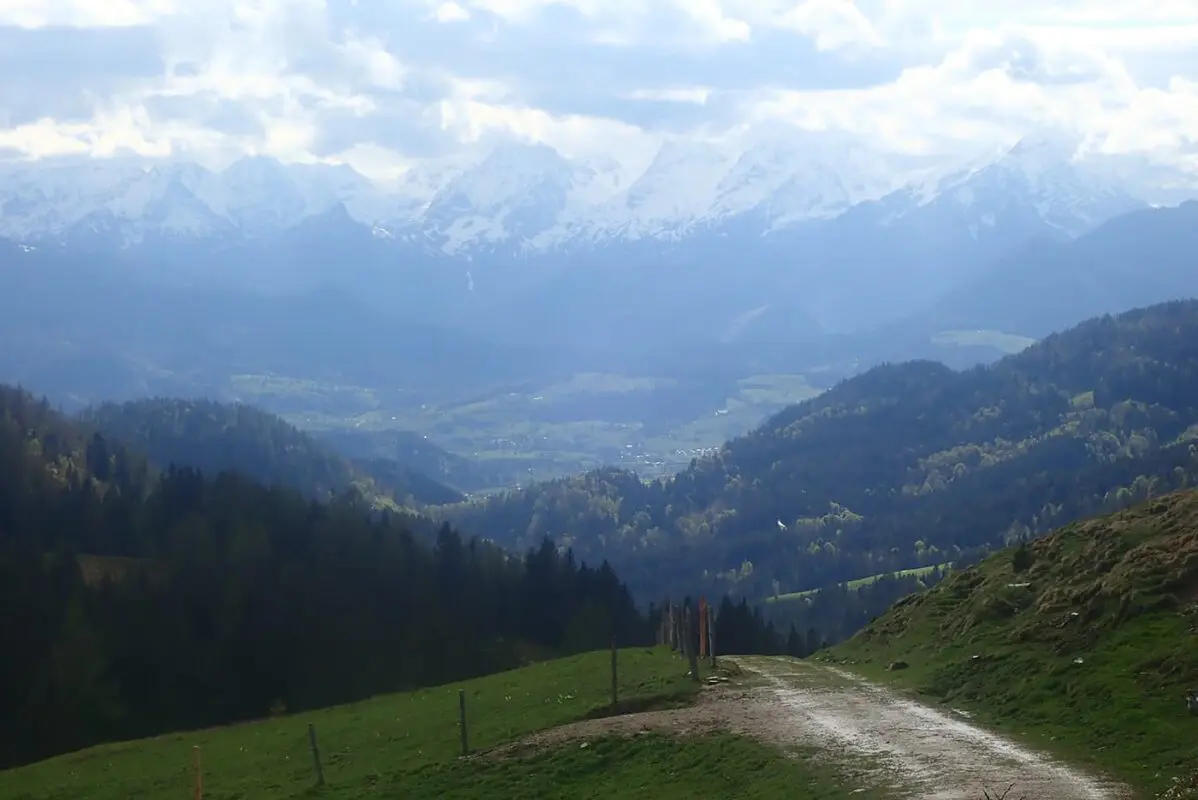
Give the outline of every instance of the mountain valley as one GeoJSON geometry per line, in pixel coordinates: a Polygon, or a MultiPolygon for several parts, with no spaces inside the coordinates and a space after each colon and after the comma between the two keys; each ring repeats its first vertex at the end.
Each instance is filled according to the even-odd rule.
{"type": "Polygon", "coordinates": [[[711,591],[762,597],[812,589],[904,569],[969,561],[987,550],[1041,534],[1070,520],[1119,508],[1167,489],[1187,486],[1198,477],[1196,450],[1198,380],[1198,301],[1181,301],[1088,321],[986,367],[955,372],[936,362],[920,361],[878,366],[777,414],[760,427],[703,456],[668,480],[646,483],[630,472],[609,468],[446,509],[445,516],[466,531],[489,536],[504,545],[522,547],[547,536],[574,549],[580,557],[609,559],[642,597],[683,590],[701,578],[711,591]]]}
{"type": "Polygon", "coordinates": [[[1198,0],[977,4],[930,0],[657,3],[568,0],[273,1],[15,0],[0,10],[0,800],[343,800],[373,798],[617,800],[1198,800],[1198,218],[1198,0]]]}
{"type": "MultiPolygon", "coordinates": [[[[477,160],[421,164],[397,184],[374,184],[344,165],[288,164],[251,156],[218,171],[179,161],[57,162],[0,169],[6,241],[0,241],[0,376],[93,417],[110,434],[158,460],[217,470],[234,467],[322,498],[354,488],[371,501],[418,507],[510,548],[535,547],[545,535],[591,560],[611,559],[641,599],[702,586],[764,600],[901,573],[856,592],[859,615],[1012,541],[1190,480],[1191,407],[1175,387],[1189,385],[1191,354],[1161,331],[1191,331],[1193,308],[1169,301],[1198,295],[1198,201],[1188,200],[1184,173],[1168,185],[1149,164],[1082,151],[1074,141],[1035,136],[968,161],[898,160],[855,143],[769,127],[732,146],[670,141],[644,166],[573,160],[543,145],[501,144],[477,160]],[[1101,341],[1104,361],[1083,357],[1101,341]],[[299,462],[272,453],[295,446],[299,462]]],[[[817,603],[775,603],[769,612],[778,624],[808,628],[817,603]]],[[[841,640],[862,622],[856,615],[816,626],[819,638],[841,640]]]]}
{"type": "MultiPolygon", "coordinates": [[[[258,405],[306,429],[337,437],[413,433],[494,468],[482,486],[521,485],[609,464],[633,466],[645,475],[668,474],[775,413],[875,364],[928,357],[958,368],[989,362],[1089,317],[1198,294],[1198,271],[1192,269],[1198,202],[1104,217],[1143,204],[1076,167],[1060,167],[1050,146],[1020,145],[1013,153],[920,192],[913,189],[853,206],[832,218],[762,234],[743,219],[723,234],[699,225],[668,239],[646,237],[519,255],[436,253],[405,238],[383,236],[299,179],[325,174],[259,160],[226,178],[249,201],[283,185],[299,192],[271,227],[262,208],[222,234],[114,240],[101,225],[87,241],[53,224],[27,242],[0,242],[0,375],[74,407],[148,396],[199,396],[258,405]],[[990,197],[991,238],[971,236],[964,197],[990,197]],[[241,185],[252,176],[272,179],[253,192],[241,185]],[[1028,227],[1033,205],[1049,215],[1028,227]],[[1072,208],[1074,223],[1049,223],[1072,208]]],[[[42,203],[66,205],[61,188],[42,203]]],[[[510,147],[492,156],[518,157],[510,147]]]]}

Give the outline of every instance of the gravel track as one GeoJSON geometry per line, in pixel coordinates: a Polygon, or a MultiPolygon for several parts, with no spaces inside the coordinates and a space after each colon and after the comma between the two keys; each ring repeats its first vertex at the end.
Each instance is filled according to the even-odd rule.
{"type": "Polygon", "coordinates": [[[1127,800],[1133,796],[1126,788],[972,724],[963,713],[943,712],[836,668],[783,658],[738,657],[731,660],[744,672],[744,680],[706,688],[694,706],[585,721],[541,732],[517,743],[491,751],[485,757],[511,755],[569,741],[590,739],[609,734],[633,735],[652,731],[684,736],[724,730],[788,749],[813,748],[864,787],[890,787],[893,797],[927,800],[981,800],[984,788],[995,798],[1011,787],[1006,800],[1127,800]]]}

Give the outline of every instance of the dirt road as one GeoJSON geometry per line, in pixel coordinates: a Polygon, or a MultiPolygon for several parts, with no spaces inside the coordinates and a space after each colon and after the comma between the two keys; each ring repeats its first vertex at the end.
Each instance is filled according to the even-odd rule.
{"type": "Polygon", "coordinates": [[[738,658],[741,668],[762,678],[758,702],[784,711],[768,714],[771,739],[814,745],[873,765],[864,775],[895,786],[897,794],[929,800],[979,800],[984,787],[997,796],[1014,783],[1008,797],[1035,800],[1112,800],[1129,796],[1125,789],[971,724],[966,716],[925,706],[836,668],[780,658],[738,658]]]}
{"type": "Polygon", "coordinates": [[[836,668],[784,658],[744,657],[733,659],[745,674],[745,679],[707,691],[693,707],[594,720],[539,733],[504,752],[613,733],[633,733],[650,730],[686,735],[724,729],[786,748],[812,747],[853,777],[863,787],[888,787],[888,796],[926,800],[981,800],[985,789],[995,798],[1011,787],[1007,800],[1124,800],[1131,795],[1122,787],[973,725],[966,716],[925,706],[836,668]]]}

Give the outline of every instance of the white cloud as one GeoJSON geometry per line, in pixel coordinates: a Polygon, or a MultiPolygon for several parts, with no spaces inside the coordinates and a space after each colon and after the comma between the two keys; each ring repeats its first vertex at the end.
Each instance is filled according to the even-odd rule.
{"type": "Polygon", "coordinates": [[[33,29],[51,26],[64,26],[88,28],[97,27],[125,27],[151,24],[178,11],[178,4],[173,0],[0,0],[0,24],[33,29]]]}
{"type": "Polygon", "coordinates": [[[710,40],[717,42],[746,42],[750,40],[753,28],[744,20],[726,13],[720,0],[672,0],[680,12],[690,17],[710,40]]]}
{"type": "Polygon", "coordinates": [[[938,64],[906,68],[893,82],[860,90],[818,91],[767,91],[750,97],[746,112],[758,120],[785,118],[804,127],[845,130],[867,137],[878,136],[894,149],[916,152],[958,149],[966,144],[1004,144],[1028,131],[1046,127],[1099,138],[1110,152],[1146,152],[1183,144],[1187,131],[1198,132],[1198,109],[1193,102],[1193,84],[1177,77],[1166,90],[1140,88],[1120,60],[1087,44],[1067,38],[1058,41],[1044,31],[1010,29],[1006,31],[970,30],[956,49],[946,54],[938,64]]]}
{"type": "Polygon", "coordinates": [[[407,74],[407,70],[394,55],[389,52],[376,37],[362,40],[355,39],[347,41],[343,46],[343,50],[349,62],[358,65],[362,72],[362,77],[371,85],[387,89],[401,89],[407,74]]]}
{"type": "Polygon", "coordinates": [[[861,12],[854,3],[841,0],[809,0],[795,6],[778,17],[778,24],[794,29],[813,39],[820,50],[833,50],[862,45],[873,47],[883,46],[883,37],[870,21],[861,12]]]}
{"type": "Polygon", "coordinates": [[[439,4],[433,13],[434,18],[438,21],[444,23],[466,21],[471,18],[471,13],[456,2],[445,2],[439,4]]]}
{"type": "Polygon", "coordinates": [[[497,135],[514,135],[517,139],[546,143],[568,157],[582,158],[612,155],[613,149],[633,159],[644,159],[656,143],[655,137],[635,126],[615,120],[572,114],[555,115],[544,110],[505,101],[505,90],[497,84],[482,82],[458,82],[451,96],[441,102],[438,109],[441,127],[447,133],[464,142],[476,143],[497,135]]]}
{"type": "Polygon", "coordinates": [[[627,99],[648,101],[679,103],[686,103],[700,105],[706,104],[712,93],[711,87],[667,87],[663,88],[656,88],[636,89],[626,95],[627,99]]]}
{"type": "Polygon", "coordinates": [[[643,160],[665,136],[711,136],[755,122],[783,121],[813,129],[842,130],[874,140],[880,147],[915,152],[953,151],[1001,143],[1044,126],[1076,131],[1110,152],[1147,152],[1182,163],[1193,158],[1198,128],[1198,3],[1189,0],[1011,0],[990,4],[929,0],[404,0],[388,3],[346,0],[0,0],[0,151],[30,158],[59,154],[181,155],[220,162],[240,153],[262,153],[288,160],[337,159],[379,177],[393,177],[421,158],[446,155],[505,135],[545,142],[570,155],[614,155],[629,161],[643,160]],[[70,40],[82,66],[66,69],[63,26],[86,38],[70,40]],[[132,39],[112,34],[122,30],[149,34],[132,39]]]}

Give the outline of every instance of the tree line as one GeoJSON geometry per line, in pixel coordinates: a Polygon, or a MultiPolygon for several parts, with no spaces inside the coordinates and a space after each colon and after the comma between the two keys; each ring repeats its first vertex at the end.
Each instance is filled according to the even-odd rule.
{"type": "Polygon", "coordinates": [[[610,566],[587,567],[546,540],[519,556],[415,516],[379,512],[352,491],[324,504],[287,487],[268,487],[230,471],[211,475],[179,465],[157,472],[135,453],[75,426],[21,390],[0,386],[0,639],[6,646],[0,665],[0,766],[11,766],[103,741],[220,724],[318,707],[514,667],[543,651],[558,654],[605,647],[613,635],[626,644],[651,644],[654,628],[610,566]]]}
{"type": "MultiPolygon", "coordinates": [[[[84,409],[74,418],[84,426],[149,457],[152,463],[162,466],[173,464],[191,466],[211,475],[235,467],[240,473],[266,485],[291,487],[313,499],[324,500],[353,488],[376,504],[396,504],[415,508],[430,504],[452,503],[463,499],[462,494],[392,459],[349,459],[275,415],[246,404],[159,397],[117,404],[105,403],[84,409]]],[[[424,442],[424,450],[437,450],[424,442]]]]}

